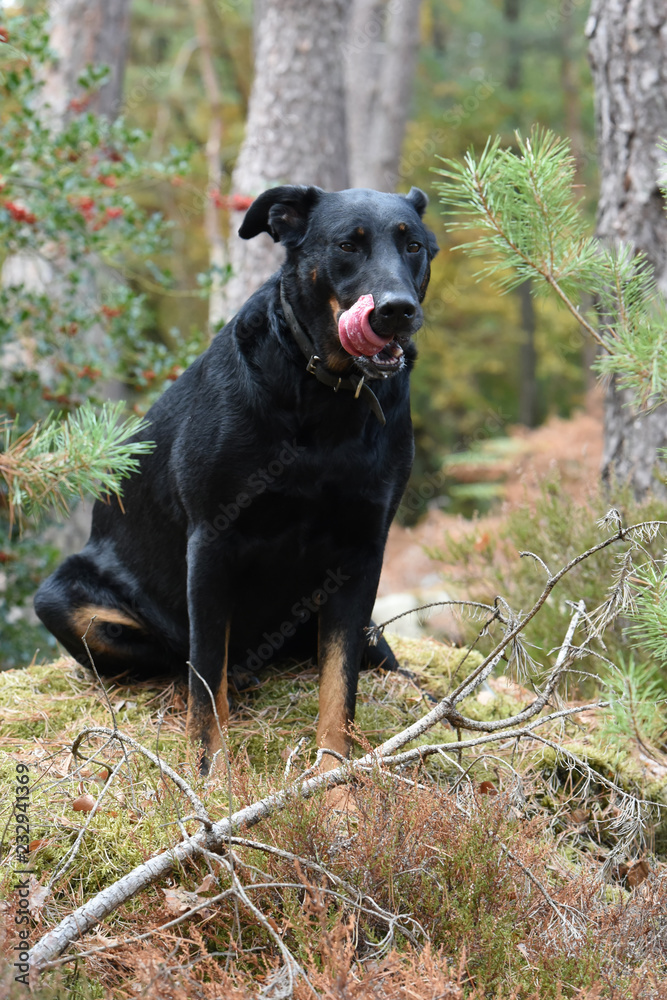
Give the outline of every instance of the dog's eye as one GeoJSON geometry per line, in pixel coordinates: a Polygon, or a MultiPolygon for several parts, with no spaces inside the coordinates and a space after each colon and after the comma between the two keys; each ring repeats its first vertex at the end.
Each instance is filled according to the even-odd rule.
{"type": "Polygon", "coordinates": [[[345,252],[350,253],[356,252],[357,249],[355,245],[349,242],[344,242],[339,245],[341,249],[345,252]]]}
{"type": "Polygon", "coordinates": [[[407,251],[410,253],[418,253],[422,249],[422,245],[417,242],[410,242],[407,247],[407,251]]]}

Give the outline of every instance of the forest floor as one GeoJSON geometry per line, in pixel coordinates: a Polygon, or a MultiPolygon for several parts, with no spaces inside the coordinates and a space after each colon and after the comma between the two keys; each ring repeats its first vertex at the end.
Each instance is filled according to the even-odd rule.
{"type": "Polygon", "coordinates": [[[516,448],[494,462],[457,469],[457,478],[479,479],[483,477],[502,484],[502,503],[495,506],[492,513],[468,519],[433,508],[415,528],[406,528],[396,523],[390,529],[378,594],[383,597],[396,592],[417,590],[434,586],[434,574],[442,574],[444,585],[457,568],[444,560],[433,559],[433,550],[441,546],[445,534],[454,537],[473,534],[480,538],[496,532],[511,509],[536,502],[546,478],[556,475],[562,492],[578,502],[585,502],[594,492],[599,476],[603,447],[602,399],[598,390],[590,395],[585,411],[578,411],[568,419],[552,417],[535,430],[519,426],[510,429],[509,435],[516,448]]]}
{"type": "MultiPolygon", "coordinates": [[[[29,773],[29,943],[33,945],[83,904],[156,856],[185,845],[203,828],[197,818],[204,807],[213,823],[261,800],[274,802],[261,822],[208,853],[195,854],[117,905],[110,915],[67,949],[67,962],[32,982],[38,1000],[115,998],[157,1000],[308,1000],[564,1000],[667,1000],[667,764],[662,737],[653,743],[643,730],[619,727],[570,689],[561,717],[544,716],[565,703],[557,698],[526,726],[515,721],[535,699],[532,679],[509,676],[505,663],[457,704],[467,727],[439,723],[402,747],[415,749],[414,761],[399,767],[390,762],[357,773],[346,809],[322,790],[309,798],[286,788],[313,763],[318,701],[317,672],[309,662],[266,673],[259,688],[238,696],[230,721],[227,756],[206,779],[198,774],[196,753],[184,736],[187,692],[183,683],[107,681],[105,695],[92,673],[65,656],[58,661],[0,673],[0,781],[13,789],[29,773]],[[113,728],[135,740],[120,750],[113,728]],[[79,754],[73,757],[73,743],[85,729],[79,754]]],[[[444,548],[446,531],[458,535],[485,564],[471,571],[486,580],[508,521],[527,504],[540,507],[544,480],[555,477],[571,503],[585,503],[594,493],[601,448],[601,415],[592,408],[568,421],[552,420],[536,431],[515,431],[510,457],[484,467],[506,489],[502,509],[469,523],[434,510],[415,530],[393,528],[382,586],[385,595],[445,586],[465,589],[452,553],[434,561],[423,550],[444,548]]],[[[404,672],[364,672],[360,679],[355,728],[356,758],[417,722],[479,665],[494,639],[484,638],[474,651],[427,637],[389,636],[404,672]]],[[[18,828],[8,795],[0,804],[4,846],[0,862],[0,957],[0,994],[15,1000],[26,992],[14,979],[20,866],[12,843],[18,828]]],[[[573,608],[562,600],[546,605],[544,660],[552,665],[573,608]]],[[[559,493],[555,490],[544,534],[562,532],[559,493]]],[[[575,529],[566,509],[564,535],[578,548],[585,526],[575,529]]],[[[606,577],[593,567],[593,588],[604,593],[606,577]]],[[[575,599],[587,578],[577,577],[575,599]]]]}

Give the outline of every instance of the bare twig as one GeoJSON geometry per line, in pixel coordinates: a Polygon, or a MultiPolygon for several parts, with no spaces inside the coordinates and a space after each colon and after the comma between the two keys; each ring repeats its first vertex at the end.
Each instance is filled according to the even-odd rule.
{"type": "Polygon", "coordinates": [[[182,777],[159,757],[128,735],[118,730],[111,730],[105,727],[92,727],[84,730],[76,737],[72,750],[73,755],[87,737],[100,735],[108,736],[116,740],[122,745],[126,744],[144,756],[164,774],[168,776],[185,796],[189,799],[194,809],[196,817],[206,829],[210,829],[212,824],[205,806],[191,787],[182,777]]]}

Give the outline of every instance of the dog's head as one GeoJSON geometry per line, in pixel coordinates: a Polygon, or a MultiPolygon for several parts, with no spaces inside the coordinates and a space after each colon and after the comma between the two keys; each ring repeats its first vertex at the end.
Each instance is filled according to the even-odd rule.
{"type": "Polygon", "coordinates": [[[434,236],[421,221],[428,199],[420,189],[413,187],[407,196],[360,189],[328,193],[316,187],[282,186],[264,192],[252,204],[238,233],[245,240],[265,231],[285,246],[287,255],[282,277],[285,292],[298,318],[313,339],[319,353],[333,371],[341,372],[355,364],[368,378],[393,376],[403,367],[405,348],[424,320],[421,305],[430,279],[430,262],[439,250],[434,236]]]}

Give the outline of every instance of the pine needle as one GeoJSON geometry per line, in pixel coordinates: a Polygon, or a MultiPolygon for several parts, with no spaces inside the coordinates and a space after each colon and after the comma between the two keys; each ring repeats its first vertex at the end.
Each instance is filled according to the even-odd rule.
{"type": "Polygon", "coordinates": [[[49,511],[66,514],[73,500],[87,495],[97,499],[109,494],[122,495],[121,481],[139,469],[138,455],[149,453],[154,448],[154,442],[137,440],[137,435],[148,427],[145,420],[134,415],[122,421],[124,403],[106,403],[99,411],[88,402],[62,422],[51,417],[22,434],[17,434],[17,424],[6,420],[0,422],[0,432],[4,437],[4,447],[0,455],[0,475],[6,486],[6,504],[8,508],[10,524],[23,517],[35,519],[49,511]]]}

